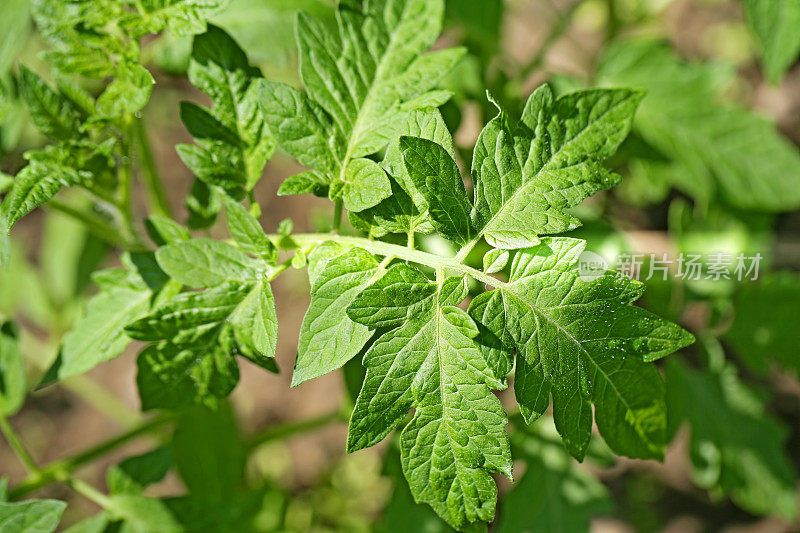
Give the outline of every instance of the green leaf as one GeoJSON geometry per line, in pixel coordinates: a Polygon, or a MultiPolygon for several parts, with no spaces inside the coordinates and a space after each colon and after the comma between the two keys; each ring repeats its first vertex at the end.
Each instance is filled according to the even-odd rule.
{"type": "Polygon", "coordinates": [[[17,174],[11,189],[0,206],[0,232],[8,232],[17,220],[40,205],[50,200],[62,187],[93,182],[98,185],[107,183],[113,179],[114,165],[112,153],[115,142],[114,138],[98,144],[87,140],[65,141],[58,144],[49,145],[42,149],[25,152],[24,156],[30,163],[17,174]]]}
{"type": "Polygon", "coordinates": [[[125,522],[124,531],[132,533],[175,533],[181,531],[181,527],[164,503],[157,499],[134,494],[117,494],[109,497],[107,502],[106,510],[115,517],[125,522]]]}
{"type": "Polygon", "coordinates": [[[16,326],[11,322],[0,322],[0,416],[7,417],[14,415],[23,405],[27,390],[27,383],[23,361],[19,346],[19,338],[16,326]]]}
{"type": "Polygon", "coordinates": [[[159,33],[165,29],[177,36],[187,36],[201,33],[206,30],[206,21],[228,4],[228,0],[142,0],[138,3],[144,11],[129,14],[120,21],[120,25],[134,37],[138,37],[151,33],[159,33]]]}
{"type": "Polygon", "coordinates": [[[206,238],[200,238],[187,241],[182,241],[162,247],[155,253],[159,266],[171,277],[190,287],[197,288],[215,287],[227,281],[241,281],[245,282],[254,280],[259,263],[249,257],[240,250],[226,243],[206,238]]]}
{"type": "Polygon", "coordinates": [[[86,176],[74,169],[52,161],[38,161],[34,160],[17,174],[11,189],[0,206],[0,232],[8,233],[15,222],[34,209],[50,200],[62,187],[66,187],[83,182],[86,176]]]}
{"type": "Polygon", "coordinates": [[[399,147],[405,167],[409,177],[424,199],[434,227],[438,232],[449,239],[462,244],[470,241],[472,229],[469,215],[472,207],[467,195],[463,180],[455,161],[445,148],[436,142],[420,138],[402,136],[399,141],[399,147]]]}
{"type": "Polygon", "coordinates": [[[416,531],[428,533],[453,533],[452,529],[444,522],[427,506],[416,503],[403,475],[400,455],[395,446],[390,446],[384,457],[385,465],[383,474],[391,479],[393,483],[393,488],[391,497],[383,511],[376,533],[406,533],[410,531],[416,531]]]}
{"type": "Polygon", "coordinates": [[[122,353],[132,340],[124,332],[125,326],[149,311],[152,292],[146,289],[125,287],[116,287],[98,293],[87,302],[85,314],[78,320],[70,331],[64,338],[56,365],[48,373],[53,380],[62,379],[87,372],[99,364],[113,359],[122,353]]]}
{"type": "MultiPolygon", "coordinates": [[[[468,295],[462,278],[449,278],[435,283],[435,292],[417,291],[419,300],[407,309],[407,317],[398,313],[393,321],[385,320],[379,325],[396,326],[377,338],[363,357],[367,373],[350,421],[347,445],[348,453],[376,444],[404,420],[412,407],[416,410],[413,419],[403,430],[400,439],[403,470],[416,501],[427,503],[444,519],[457,529],[478,521],[493,520],[497,489],[490,473],[500,471],[511,478],[511,457],[505,426],[507,422],[505,411],[489,388],[504,388],[491,363],[485,359],[474,339],[478,334],[478,328],[464,311],[457,307],[468,295]]],[[[386,282],[382,279],[366,299],[371,300],[386,282]]],[[[405,277],[422,281],[422,272],[405,277]]]]}
{"type": "Polygon", "coordinates": [[[65,335],[57,358],[40,383],[39,388],[58,380],[84,373],[98,365],[121,355],[132,340],[123,330],[129,323],[145,315],[151,308],[151,304],[160,298],[169,297],[180,288],[169,285],[167,276],[156,264],[154,255],[150,252],[123,254],[123,262],[128,269],[111,269],[94,273],[92,279],[102,290],[88,300],[84,314],[77,320],[69,332],[65,335]]]}
{"type": "Polygon", "coordinates": [[[215,339],[239,305],[251,293],[252,284],[236,282],[226,282],[212,289],[200,292],[192,292],[182,293],[152,310],[153,311],[126,326],[125,332],[135,339],[147,341],[168,340],[176,344],[202,346],[215,339]]]}
{"type": "Polygon", "coordinates": [[[797,30],[800,25],[800,4],[792,0],[743,0],[746,23],[761,50],[766,77],[773,83],[777,83],[790,66],[795,62],[800,54],[800,34],[797,30]]]}
{"type": "Polygon", "coordinates": [[[102,511],[93,516],[83,520],[73,525],[64,531],[64,533],[105,533],[108,527],[112,521],[112,517],[108,512],[102,511]]]}
{"type": "Polygon", "coordinates": [[[192,84],[210,96],[214,102],[213,108],[209,111],[192,104],[182,104],[181,117],[189,130],[201,146],[179,145],[178,150],[183,161],[200,178],[212,185],[218,185],[228,189],[237,186],[243,186],[249,191],[261,177],[266,162],[274,152],[275,144],[267,129],[262,109],[258,104],[258,85],[254,82],[262,76],[260,70],[250,65],[245,53],[233,39],[220,28],[210,25],[206,32],[194,38],[188,74],[192,84]]]}
{"type": "Polygon", "coordinates": [[[139,111],[147,104],[155,81],[149,71],[141,65],[123,63],[118,67],[113,80],[96,100],[96,110],[99,116],[107,118],[119,117],[139,111]]]}
{"type": "Polygon", "coordinates": [[[776,362],[782,367],[800,376],[800,361],[797,356],[797,342],[789,332],[793,331],[797,322],[797,304],[800,300],[800,277],[796,273],[785,272],[773,274],[768,273],[756,282],[745,282],[741,284],[733,299],[735,313],[733,322],[725,335],[725,339],[733,346],[735,352],[747,365],[750,370],[762,375],[767,375],[772,362],[776,362]]]}
{"type": "Polygon", "coordinates": [[[549,87],[544,84],[533,93],[526,104],[521,121],[509,117],[502,111],[484,127],[474,150],[472,165],[475,200],[474,224],[490,245],[496,248],[513,249],[537,244],[539,235],[560,233],[574,229],[581,223],[564,209],[574,206],[600,190],[607,189],[619,183],[619,177],[602,167],[599,163],[611,155],[628,134],[635,111],[643,95],[640,91],[624,89],[604,89],[580,91],[555,99],[549,87]]]}
{"type": "Polygon", "coordinates": [[[143,454],[126,458],[118,464],[109,468],[106,475],[109,492],[113,494],[127,493],[132,494],[139,494],[148,486],[163,480],[172,466],[173,462],[172,452],[169,446],[161,446],[143,454]]]}
{"type": "Polygon", "coordinates": [[[261,80],[259,101],[272,134],[276,137],[282,148],[301,163],[319,170],[319,175],[326,176],[325,183],[329,184],[331,180],[327,175],[327,169],[340,167],[337,156],[333,153],[328,140],[332,126],[329,119],[315,102],[311,100],[302,93],[286,84],[269,80],[261,80]]]}
{"type": "Polygon", "coordinates": [[[324,197],[328,197],[328,185],[326,179],[316,171],[310,170],[293,175],[285,179],[281,184],[277,192],[277,196],[287,196],[312,193],[317,196],[324,197]]]}
{"type": "Polygon", "coordinates": [[[509,250],[495,249],[491,249],[483,256],[483,270],[487,273],[495,273],[501,271],[507,265],[510,255],[509,250]]]}
{"type": "Polygon", "coordinates": [[[21,92],[33,121],[37,128],[45,135],[53,139],[66,140],[77,136],[81,123],[80,113],[70,100],[52,89],[38,76],[21,64],[19,81],[21,86],[21,92]]]}
{"type": "Polygon", "coordinates": [[[83,6],[56,0],[41,0],[36,2],[31,2],[33,18],[40,35],[53,48],[43,53],[45,61],[65,74],[78,74],[93,78],[105,78],[114,74],[115,64],[119,59],[138,54],[138,47],[133,46],[119,31],[107,31],[114,26],[111,20],[117,18],[123,8],[120,2],[103,2],[101,6],[83,4],[83,6]]]}
{"type": "Polygon", "coordinates": [[[589,531],[592,519],[611,511],[611,503],[607,489],[595,476],[578,466],[557,442],[557,434],[551,424],[546,426],[540,424],[516,431],[512,437],[516,460],[524,461],[526,468],[525,473],[519,482],[503,499],[503,511],[499,520],[498,533],[515,533],[523,531],[531,533],[548,533],[552,531],[567,533],[580,533],[589,531]]]}
{"type": "Polygon", "coordinates": [[[0,193],[3,193],[11,189],[14,179],[13,177],[6,174],[0,172],[0,193]]]}
{"type": "Polygon", "coordinates": [[[222,206],[222,193],[216,189],[212,189],[209,185],[199,179],[195,179],[190,190],[190,195],[185,199],[185,204],[189,213],[187,224],[191,229],[204,229],[213,225],[222,206]]]}
{"type": "Polygon", "coordinates": [[[267,237],[257,219],[239,203],[226,197],[226,204],[227,224],[230,232],[239,247],[246,252],[252,254],[269,263],[274,264],[277,260],[277,251],[274,245],[267,237]]]}
{"type": "MultiPolygon", "coordinates": [[[[377,152],[385,147],[409,112],[425,107],[437,107],[449,98],[449,93],[433,90],[439,80],[463,55],[463,49],[455,48],[423,53],[433,44],[441,29],[444,2],[440,0],[402,0],[395,2],[372,2],[360,7],[341,7],[337,10],[335,27],[302,12],[297,18],[297,37],[300,59],[300,73],[307,95],[284,84],[267,81],[262,86],[262,105],[271,129],[284,149],[305,165],[311,166],[329,186],[346,181],[351,162],[377,152]]],[[[384,181],[383,192],[388,194],[389,190],[384,181]]]]}
{"type": "Polygon", "coordinates": [[[555,424],[569,452],[580,460],[584,457],[592,431],[592,404],[598,430],[613,451],[623,455],[646,458],[662,458],[666,441],[666,415],[663,380],[651,362],[691,343],[694,338],[679,327],[630,304],[642,294],[642,284],[616,273],[608,272],[593,279],[584,279],[574,267],[585,245],[584,241],[567,238],[545,238],[538,247],[518,251],[513,260],[509,282],[500,284],[496,290],[478,295],[470,304],[469,314],[483,324],[509,349],[517,352],[515,393],[523,415],[529,423],[543,414],[552,398],[555,424]]]}
{"type": "Polygon", "coordinates": [[[56,500],[29,500],[15,503],[0,503],[0,533],[49,533],[55,531],[67,503],[56,500]]]}
{"type": "Polygon", "coordinates": [[[392,178],[392,195],[374,207],[357,213],[349,213],[349,217],[354,226],[376,236],[380,236],[388,232],[395,233],[429,233],[433,231],[425,200],[422,194],[414,185],[403,163],[399,142],[401,136],[417,137],[427,139],[441,145],[451,156],[455,157],[452,138],[439,111],[434,108],[422,108],[413,111],[405,117],[388,146],[381,165],[392,178]]]}
{"type": "Polygon", "coordinates": [[[391,184],[383,169],[374,161],[364,158],[350,160],[345,172],[345,183],[343,191],[344,206],[348,211],[357,212],[373,207],[392,194],[391,184]]]}
{"type": "Polygon", "coordinates": [[[676,359],[666,366],[667,395],[670,417],[670,432],[674,434],[681,425],[688,423],[691,428],[690,456],[694,467],[693,480],[706,489],[719,489],[730,496],[737,505],[754,514],[778,516],[790,521],[797,518],[796,477],[791,460],[786,451],[788,428],[766,412],[762,401],[739,380],[733,367],[728,366],[717,372],[710,371],[698,372],[693,370],[676,359]]]}
{"type": "Polygon", "coordinates": [[[397,264],[390,267],[383,276],[360,292],[347,309],[347,315],[354,321],[367,326],[373,329],[394,326],[403,321],[409,314],[411,306],[424,301],[435,293],[437,289],[436,284],[432,282],[418,269],[406,264],[397,264]]]}
{"type": "Polygon", "coordinates": [[[14,59],[16,58],[19,50],[25,43],[30,29],[30,24],[29,13],[30,9],[28,0],[10,0],[4,4],[4,15],[0,21],[0,76],[4,76],[7,72],[14,59]]]}
{"type": "Polygon", "coordinates": [[[161,246],[190,240],[191,236],[187,229],[168,217],[156,214],[152,214],[146,218],[146,228],[151,238],[157,245],[161,246]]]}
{"type": "Polygon", "coordinates": [[[716,65],[684,62],[664,44],[650,41],[630,41],[610,48],[600,65],[597,83],[601,85],[622,85],[644,88],[647,92],[634,121],[634,129],[638,135],[664,156],[678,164],[671,184],[689,194],[702,205],[709,205],[719,197],[731,206],[743,209],[776,212],[796,209],[800,204],[800,152],[777,132],[773,124],[743,108],[721,105],[719,95],[728,78],[716,65]]]}
{"type": "MultiPolygon", "coordinates": [[[[195,285],[215,287],[204,291],[182,293],[160,304],[147,315],[128,325],[124,331],[135,339],[155,342],[162,341],[147,348],[139,355],[137,380],[144,409],[161,408],[177,408],[197,403],[213,406],[230,393],[238,380],[238,369],[234,356],[238,352],[263,368],[275,371],[274,357],[277,338],[277,320],[274,299],[268,282],[225,255],[218,261],[209,261],[210,268],[200,278],[201,283],[184,269],[185,251],[199,249],[185,246],[197,240],[170,245],[159,250],[159,258],[176,251],[169,261],[163,261],[168,272],[185,276],[184,281],[194,280],[195,285]],[[239,277],[239,281],[225,281],[226,276],[239,277]]],[[[237,249],[219,242],[229,255],[231,250],[252,262],[237,249]]]]}
{"type": "Polygon", "coordinates": [[[362,249],[349,247],[327,241],[316,247],[309,256],[309,280],[311,287],[311,301],[302,323],[298,343],[298,353],[291,384],[296,386],[308,380],[321,376],[338,368],[359,353],[372,334],[366,326],[352,321],[347,315],[346,310],[353,300],[372,280],[378,265],[374,257],[362,249]]]}
{"type": "Polygon", "coordinates": [[[277,371],[273,358],[276,353],[278,324],[275,301],[270,284],[265,281],[261,281],[256,284],[231,315],[229,320],[237,343],[243,355],[256,364],[270,371],[277,371]]]}
{"type": "Polygon", "coordinates": [[[246,456],[234,415],[229,405],[222,405],[214,411],[199,406],[181,413],[171,446],[177,469],[191,496],[209,502],[230,502],[240,496],[244,478],[246,456]]]}
{"type": "Polygon", "coordinates": [[[230,342],[226,342],[193,347],[184,347],[165,342],[149,346],[139,354],[137,361],[137,386],[143,411],[154,409],[181,409],[195,405],[204,405],[215,407],[232,392],[239,379],[239,371],[235,360],[232,356],[230,342]]]}

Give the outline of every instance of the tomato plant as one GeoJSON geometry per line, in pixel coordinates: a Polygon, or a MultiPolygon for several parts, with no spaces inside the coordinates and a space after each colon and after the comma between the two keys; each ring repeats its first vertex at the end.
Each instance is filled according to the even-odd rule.
{"type": "Polygon", "coordinates": [[[67,531],[481,531],[585,530],[603,516],[651,531],[686,513],[704,521],[711,508],[730,524],[763,516],[788,524],[797,519],[796,456],[788,446],[798,438],[797,359],[793,341],[800,281],[777,243],[792,241],[800,205],[800,157],[796,145],[747,105],[742,93],[757,84],[778,83],[798,60],[800,7],[778,0],[736,2],[738,33],[719,44],[735,48],[750,31],[746,50],[721,51],[715,61],[686,59],[667,41],[638,37],[639,29],[672,16],[651,2],[577,1],[565,6],[443,0],[283,1],[165,0],[11,0],[0,26],[0,146],[6,154],[0,186],[0,429],[25,472],[4,477],[0,489],[0,531],[54,531],[62,520],[67,531]],[[123,429],[71,456],[43,462],[30,434],[14,425],[67,390],[123,429]],[[325,464],[306,485],[285,478],[308,458],[281,459],[287,441],[318,433],[326,425],[347,429],[330,442],[348,455],[325,464]],[[278,391],[266,407],[278,412],[292,401],[324,407],[317,416],[250,423],[256,390],[237,388],[242,377],[278,391]],[[513,32],[513,17],[531,8],[550,16],[532,54],[523,62],[507,48],[529,44],[513,32]],[[595,46],[580,72],[558,69],[549,57],[559,42],[595,46]],[[117,395],[107,368],[130,369],[134,354],[136,403],[117,395]],[[103,488],[79,469],[108,463],[103,488]],[[337,383],[322,401],[302,392],[318,383],[337,383]],[[95,504],[97,514],[86,513],[64,487],[95,504]],[[149,445],[121,456],[118,449],[136,440],[149,445]],[[306,298],[305,315],[290,325],[293,310],[306,298]],[[689,459],[680,465],[666,456],[668,449],[689,459]],[[289,201],[292,219],[275,215],[289,201]],[[751,74],[756,60],[763,64],[764,77],[751,74]]]}

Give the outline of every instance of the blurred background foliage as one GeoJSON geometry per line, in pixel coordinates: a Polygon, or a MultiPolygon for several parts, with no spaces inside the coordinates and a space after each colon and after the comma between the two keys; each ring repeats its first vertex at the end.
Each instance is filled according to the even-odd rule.
{"type": "MultiPolygon", "coordinates": [[[[797,469],[800,464],[800,162],[800,2],[782,0],[448,0],[443,45],[464,44],[470,52],[445,81],[454,96],[442,109],[464,162],[481,126],[496,113],[485,97],[486,89],[515,115],[532,89],[547,80],[561,93],[588,86],[633,86],[647,89],[630,136],[610,165],[624,177],[622,185],[575,208],[585,225],[574,233],[607,258],[633,253],[667,255],[721,253],[762,257],[757,281],[651,279],[641,304],[689,328],[699,342],[664,363],[672,440],[665,464],[614,458],[596,438],[586,463],[579,465],[567,455],[548,420],[513,433],[517,483],[502,483],[496,531],[798,531],[797,469]]],[[[392,444],[345,457],[341,422],[299,437],[292,422],[313,415],[334,423],[324,412],[349,406],[362,369],[355,358],[343,371],[288,393],[288,377],[243,371],[243,381],[226,410],[181,413],[174,434],[158,433],[83,471],[88,480],[103,480],[112,493],[141,490],[162,498],[189,531],[438,532],[446,529],[429,508],[415,505],[400,472],[398,452],[392,444]]],[[[14,233],[7,270],[0,273],[0,317],[16,318],[30,382],[37,383],[92,290],[89,273],[111,261],[110,246],[53,208],[25,219],[14,233]]],[[[135,423],[134,360],[129,354],[90,373],[36,393],[14,421],[40,456],[54,460],[135,423]]],[[[2,0],[0,36],[0,194],[23,163],[22,152],[43,144],[20,100],[17,64],[24,64],[47,79],[44,41],[33,23],[29,0],[2,0]]],[[[144,40],[141,54],[158,81],[144,115],[171,204],[178,210],[193,181],[173,151],[174,140],[188,140],[176,113],[180,99],[205,100],[185,79],[192,39],[165,34],[144,40]]],[[[234,0],[211,21],[227,30],[268,77],[298,84],[293,27],[297,10],[332,17],[334,4],[325,0],[234,0]]],[[[281,178],[297,170],[279,153],[256,190],[268,229],[292,214],[299,229],[327,229],[314,210],[323,204],[305,198],[273,199],[281,178]]],[[[295,332],[306,303],[305,276],[294,274],[280,281],[277,295],[283,329],[295,332]]],[[[0,472],[16,483],[23,477],[9,450],[0,445],[0,472]]],[[[94,510],[88,503],[69,505],[64,524],[77,523],[94,510]]],[[[69,531],[105,531],[111,519],[102,513],[69,531]]],[[[291,368],[294,346],[281,340],[278,358],[281,368],[291,368]]],[[[54,485],[37,495],[75,499],[54,485]]],[[[77,205],[89,200],[74,193],[69,200],[77,205]]]]}

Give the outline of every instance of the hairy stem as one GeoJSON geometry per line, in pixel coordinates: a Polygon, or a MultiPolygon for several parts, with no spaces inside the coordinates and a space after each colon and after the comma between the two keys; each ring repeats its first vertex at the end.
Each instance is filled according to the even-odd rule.
{"type": "Polygon", "coordinates": [[[335,201],[334,207],[333,220],[332,231],[337,234],[340,232],[341,227],[341,223],[343,212],[343,201],[340,199],[335,201]]]}
{"type": "MultiPolygon", "coordinates": [[[[59,385],[65,388],[116,423],[125,429],[133,427],[142,422],[142,417],[139,412],[130,408],[107,389],[86,375],[77,375],[58,381],[59,385]]],[[[57,348],[58,340],[61,336],[60,332],[55,332],[48,341],[39,340],[35,335],[30,335],[27,340],[32,346],[27,359],[43,372],[46,372],[52,362],[51,358],[47,354],[52,355],[57,348]]]]}
{"type": "Polygon", "coordinates": [[[174,419],[174,415],[163,414],[146,421],[128,431],[114,437],[71,457],[55,461],[46,465],[29,476],[10,490],[9,495],[11,500],[20,498],[45,486],[57,481],[67,481],[70,477],[71,473],[81,466],[105,454],[143,434],[153,432],[174,419]]]}
{"type": "Polygon", "coordinates": [[[30,475],[35,475],[40,471],[32,457],[21,441],[19,437],[7,419],[4,415],[0,415],[0,429],[14,452],[30,475]]]}
{"type": "Polygon", "coordinates": [[[143,180],[147,191],[150,208],[154,213],[172,218],[172,214],[167,195],[165,191],[162,179],[157,169],[148,138],[143,118],[134,119],[134,132],[138,150],[137,150],[140,160],[143,180]]]}
{"type": "Polygon", "coordinates": [[[69,205],[56,200],[51,200],[45,204],[45,207],[51,209],[74,219],[84,225],[92,234],[111,245],[129,249],[135,249],[141,246],[137,243],[131,242],[119,233],[119,231],[108,224],[102,219],[77,209],[69,205]]]}
{"type": "Polygon", "coordinates": [[[110,498],[82,480],[71,478],[65,481],[69,486],[77,492],[104,509],[109,510],[113,505],[110,498]]]}
{"type": "Polygon", "coordinates": [[[245,448],[249,451],[265,443],[285,439],[301,433],[305,433],[328,425],[332,423],[344,421],[345,417],[340,409],[336,410],[317,417],[306,420],[278,425],[268,427],[262,431],[251,436],[244,441],[245,448]]]}
{"type": "MultiPolygon", "coordinates": [[[[506,283],[481,271],[463,264],[463,258],[455,257],[445,257],[381,241],[370,240],[365,238],[321,233],[314,234],[293,234],[290,239],[299,246],[311,244],[316,244],[327,241],[334,241],[355,246],[362,248],[375,255],[388,256],[394,256],[400,259],[429,266],[433,268],[441,268],[447,271],[453,271],[468,275],[479,281],[494,287],[503,287],[506,283]]],[[[281,235],[270,235],[269,238],[278,245],[283,244],[281,235]]]]}

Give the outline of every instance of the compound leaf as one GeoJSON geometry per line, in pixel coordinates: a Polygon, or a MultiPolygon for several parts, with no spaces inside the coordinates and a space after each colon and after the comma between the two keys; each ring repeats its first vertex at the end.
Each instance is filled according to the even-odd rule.
{"type": "Polygon", "coordinates": [[[595,421],[601,435],[616,453],[634,457],[661,458],[666,441],[666,413],[663,382],[655,366],[648,363],[691,343],[692,336],[677,326],[629,304],[642,294],[640,283],[610,271],[592,280],[584,280],[574,266],[585,245],[584,241],[568,238],[545,238],[538,247],[518,251],[512,263],[509,283],[500,285],[496,290],[480,294],[470,303],[469,312],[509,348],[518,351],[515,391],[523,415],[529,423],[543,414],[552,395],[555,424],[569,452],[579,460],[583,458],[591,436],[593,403],[595,421]]]}
{"type": "Polygon", "coordinates": [[[664,157],[677,163],[677,169],[672,173],[671,184],[683,190],[704,206],[719,197],[732,206],[743,209],[776,212],[796,209],[800,204],[800,153],[788,140],[782,137],[771,123],[744,108],[721,105],[718,94],[728,77],[715,65],[685,62],[662,43],[650,41],[633,41],[610,47],[599,68],[598,85],[641,87],[648,90],[633,125],[635,132],[664,157]]]}
{"type": "Polygon", "coordinates": [[[258,87],[256,80],[261,78],[261,70],[250,65],[245,53],[233,39],[220,28],[209,25],[206,32],[194,38],[191,59],[188,71],[190,82],[212,98],[214,105],[210,111],[193,104],[182,104],[181,117],[190,132],[201,146],[179,145],[178,152],[185,164],[201,179],[213,185],[229,189],[241,186],[250,191],[261,177],[265,164],[274,151],[275,144],[267,128],[263,112],[258,102],[258,87]]]}
{"type": "MultiPolygon", "coordinates": [[[[283,84],[265,81],[262,91],[262,105],[271,129],[284,149],[304,164],[312,166],[329,186],[346,181],[351,161],[370,155],[385,147],[407,114],[416,109],[441,105],[450,96],[447,92],[433,90],[438,81],[463,55],[463,49],[449,49],[423,54],[433,44],[441,29],[444,1],[402,0],[398,2],[377,1],[364,4],[363,8],[340,8],[336,13],[336,27],[331,27],[321,20],[302,13],[297,18],[297,37],[300,59],[300,73],[307,95],[283,84]]],[[[383,179],[382,195],[390,193],[388,185],[383,179]]],[[[374,205],[381,199],[373,195],[367,203],[374,205]]]]}
{"type": "Polygon", "coordinates": [[[434,284],[434,293],[424,287],[422,272],[396,267],[370,287],[364,297],[354,302],[351,313],[355,316],[366,316],[364,312],[379,295],[382,287],[411,283],[420,287],[404,301],[410,304],[404,317],[388,322],[396,327],[378,337],[363,357],[367,373],[352,415],[348,435],[348,451],[354,451],[378,443],[406,417],[411,407],[416,408],[414,417],[401,434],[401,456],[404,472],[416,501],[428,503],[444,519],[458,529],[476,522],[493,520],[497,490],[489,472],[501,472],[511,477],[511,461],[508,440],[504,429],[507,419],[502,407],[489,388],[504,388],[490,363],[484,359],[475,341],[479,330],[467,314],[456,306],[467,296],[466,287],[461,278],[450,278],[434,284]]]}

